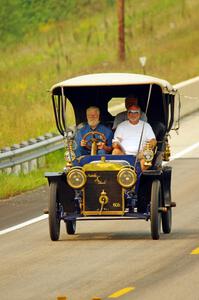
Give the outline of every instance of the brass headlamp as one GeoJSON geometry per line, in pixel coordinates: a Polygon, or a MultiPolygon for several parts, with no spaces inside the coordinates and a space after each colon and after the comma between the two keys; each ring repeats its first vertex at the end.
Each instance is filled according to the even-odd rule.
{"type": "Polygon", "coordinates": [[[124,188],[130,188],[134,186],[137,180],[137,175],[134,168],[132,167],[128,167],[124,166],[126,167],[122,167],[118,173],[117,178],[118,183],[124,188]]]}
{"type": "Polygon", "coordinates": [[[69,186],[75,189],[79,189],[84,188],[82,187],[86,184],[87,178],[87,177],[85,173],[82,169],[81,167],[74,167],[72,168],[71,168],[67,175],[67,182],[69,186]]]}
{"type": "Polygon", "coordinates": [[[143,152],[144,166],[150,167],[151,165],[152,167],[152,162],[154,157],[154,153],[151,147],[149,142],[147,142],[145,148],[144,146],[143,152]]]}
{"type": "Polygon", "coordinates": [[[163,160],[165,161],[169,161],[171,153],[170,148],[170,146],[167,140],[165,143],[165,148],[163,156],[163,160]]]}
{"type": "Polygon", "coordinates": [[[64,139],[65,137],[64,143],[66,148],[66,152],[64,153],[64,157],[66,161],[66,167],[70,168],[74,164],[72,163],[76,158],[76,156],[74,151],[77,147],[76,143],[75,143],[72,130],[68,130],[65,134],[64,139]]]}

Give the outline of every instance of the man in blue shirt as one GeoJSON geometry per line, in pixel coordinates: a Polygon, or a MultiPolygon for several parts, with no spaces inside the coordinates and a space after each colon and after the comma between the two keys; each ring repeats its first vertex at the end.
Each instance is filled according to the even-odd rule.
{"type": "Polygon", "coordinates": [[[100,124],[100,111],[98,107],[92,106],[86,109],[87,124],[80,129],[78,130],[76,135],[75,140],[77,144],[77,148],[75,152],[76,156],[78,157],[83,155],[87,155],[91,154],[91,149],[92,140],[96,141],[97,150],[97,154],[100,155],[107,154],[105,153],[110,153],[112,149],[112,141],[113,135],[112,130],[102,124],[100,124]]]}

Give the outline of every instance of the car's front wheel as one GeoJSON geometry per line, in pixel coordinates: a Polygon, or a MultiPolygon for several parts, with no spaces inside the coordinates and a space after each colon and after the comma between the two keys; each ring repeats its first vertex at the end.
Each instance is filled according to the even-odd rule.
{"type": "Polygon", "coordinates": [[[160,182],[159,180],[155,180],[152,182],[151,191],[151,199],[150,210],[151,228],[151,233],[152,239],[157,240],[160,238],[161,220],[161,211],[160,213],[159,208],[161,205],[161,189],[160,182]]]}
{"type": "Polygon", "coordinates": [[[49,231],[51,239],[51,240],[56,241],[59,239],[60,233],[60,220],[59,211],[58,192],[58,186],[56,182],[51,182],[50,185],[49,207],[49,231]]]}

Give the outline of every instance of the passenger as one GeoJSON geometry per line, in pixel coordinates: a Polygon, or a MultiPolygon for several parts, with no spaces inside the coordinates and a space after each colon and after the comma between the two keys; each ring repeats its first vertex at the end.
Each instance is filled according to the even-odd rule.
{"type": "Polygon", "coordinates": [[[87,107],[86,114],[87,120],[87,124],[82,127],[82,128],[78,130],[76,135],[75,140],[77,144],[77,148],[75,152],[76,156],[88,155],[91,154],[91,150],[87,148],[88,142],[92,137],[92,135],[85,140],[84,137],[87,133],[96,131],[100,133],[105,137],[106,141],[102,141],[102,140],[99,134],[95,134],[95,138],[98,139],[97,146],[97,153],[98,155],[102,155],[108,153],[110,153],[112,149],[112,142],[113,134],[111,129],[107,127],[100,123],[100,111],[98,107],[92,106],[88,108],[87,107]]]}
{"type": "Polygon", "coordinates": [[[149,143],[151,148],[154,149],[157,143],[154,133],[150,125],[146,122],[140,120],[141,115],[141,111],[139,105],[133,105],[128,108],[127,114],[128,116],[128,120],[123,122],[119,124],[115,132],[112,146],[113,150],[112,154],[117,155],[126,154],[137,155],[138,149],[139,153],[138,157],[140,161],[142,171],[148,168],[144,166],[144,159],[142,153],[144,147],[147,141],[149,143]],[[141,143],[140,143],[141,135],[142,137],[141,143]],[[144,130],[142,129],[144,125],[144,130]],[[139,149],[139,145],[140,145],[140,149],[139,149]]]}
{"type": "MultiPolygon", "coordinates": [[[[127,111],[130,106],[134,105],[138,105],[138,100],[136,96],[130,95],[125,99],[125,103],[126,111],[121,112],[116,115],[114,120],[113,127],[112,129],[115,130],[120,123],[124,121],[128,120],[127,111]]],[[[145,113],[141,111],[141,115],[140,119],[147,122],[147,118],[145,113]]]]}

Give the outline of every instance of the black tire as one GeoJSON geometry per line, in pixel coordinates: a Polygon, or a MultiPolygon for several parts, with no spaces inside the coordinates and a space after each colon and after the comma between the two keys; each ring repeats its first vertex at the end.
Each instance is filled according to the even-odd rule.
{"type": "Polygon", "coordinates": [[[59,239],[60,233],[60,219],[59,215],[57,193],[58,187],[56,182],[52,182],[50,183],[50,187],[49,206],[49,230],[50,236],[52,241],[56,241],[59,239]]]}
{"type": "Polygon", "coordinates": [[[162,227],[163,233],[168,234],[171,232],[172,224],[172,209],[170,208],[168,208],[167,212],[163,212],[162,215],[162,227]]]}
{"type": "Polygon", "coordinates": [[[68,220],[66,223],[66,230],[69,235],[71,235],[75,234],[76,228],[76,220],[68,220]]]}
{"type": "Polygon", "coordinates": [[[161,212],[159,212],[159,208],[161,203],[161,192],[160,181],[156,180],[155,179],[152,183],[151,190],[151,199],[150,210],[151,228],[151,233],[152,239],[157,240],[160,238],[161,220],[161,212]]]}

